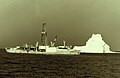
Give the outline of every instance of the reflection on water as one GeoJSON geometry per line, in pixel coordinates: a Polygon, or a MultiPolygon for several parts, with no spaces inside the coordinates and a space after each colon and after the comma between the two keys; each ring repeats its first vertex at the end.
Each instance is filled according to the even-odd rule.
{"type": "Polygon", "coordinates": [[[0,78],[20,78],[56,78],[117,78],[115,77],[120,78],[120,54],[82,54],[77,56],[77,55],[72,56],[70,55],[40,55],[22,54],[9,54],[4,51],[5,50],[0,50],[0,78]]]}

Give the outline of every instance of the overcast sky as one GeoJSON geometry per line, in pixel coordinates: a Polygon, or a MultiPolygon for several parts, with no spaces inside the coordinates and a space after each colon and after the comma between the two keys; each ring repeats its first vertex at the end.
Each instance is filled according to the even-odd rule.
{"type": "Polygon", "coordinates": [[[46,21],[47,22],[48,40],[50,41],[56,34],[58,35],[58,39],[57,44],[62,44],[62,40],[67,40],[68,44],[75,45],[85,45],[85,43],[88,39],[93,33],[98,33],[102,34],[103,40],[109,45],[110,45],[112,50],[120,50],[120,0],[0,0],[0,47],[4,47],[20,45],[25,44],[23,43],[33,44],[37,41],[40,41],[40,35],[42,22],[46,21]]]}

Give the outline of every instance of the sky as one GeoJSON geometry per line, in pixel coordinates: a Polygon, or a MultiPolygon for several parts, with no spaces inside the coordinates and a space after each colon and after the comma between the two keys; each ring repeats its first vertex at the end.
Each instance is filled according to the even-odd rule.
{"type": "Polygon", "coordinates": [[[62,40],[66,41],[68,45],[85,45],[87,40],[91,37],[92,34],[96,34],[98,33],[102,35],[103,39],[111,48],[111,50],[119,50],[120,52],[120,34],[119,36],[120,30],[120,0],[0,0],[0,47],[8,47],[12,46],[21,45],[25,43],[31,44],[35,44],[38,41],[40,41],[40,34],[43,21],[44,22],[48,23],[47,24],[46,28],[48,33],[48,43],[53,39],[55,35],[59,35],[56,43],[57,44],[63,45],[62,40]]]}

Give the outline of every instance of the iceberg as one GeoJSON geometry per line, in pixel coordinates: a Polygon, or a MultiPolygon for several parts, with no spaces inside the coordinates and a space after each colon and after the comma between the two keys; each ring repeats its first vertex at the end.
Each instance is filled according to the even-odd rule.
{"type": "Polygon", "coordinates": [[[87,39],[89,40],[87,41],[85,46],[75,46],[74,49],[79,50],[80,50],[81,53],[111,53],[110,48],[110,46],[103,41],[101,34],[94,34],[90,37],[92,38],[87,39]]]}

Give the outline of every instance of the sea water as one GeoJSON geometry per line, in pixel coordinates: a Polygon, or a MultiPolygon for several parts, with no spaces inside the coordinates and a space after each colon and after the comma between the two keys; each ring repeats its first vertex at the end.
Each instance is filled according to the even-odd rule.
{"type": "Polygon", "coordinates": [[[120,78],[120,54],[89,54],[71,55],[45,55],[27,54],[10,54],[5,52],[5,50],[1,49],[0,52],[0,78],[120,78]]]}

